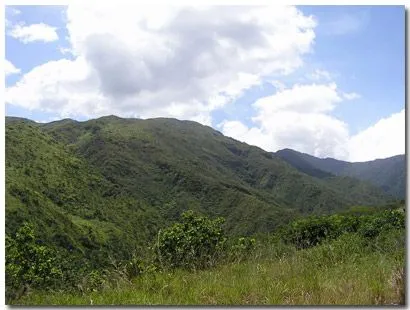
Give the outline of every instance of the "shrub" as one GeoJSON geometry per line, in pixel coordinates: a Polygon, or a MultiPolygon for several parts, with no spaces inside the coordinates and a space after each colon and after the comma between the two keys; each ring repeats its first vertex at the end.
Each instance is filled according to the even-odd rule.
{"type": "Polygon", "coordinates": [[[7,302],[19,297],[26,291],[28,287],[41,288],[52,288],[62,277],[62,271],[57,261],[56,250],[36,242],[33,227],[26,222],[17,232],[14,237],[6,236],[6,296],[7,302]]]}
{"type": "Polygon", "coordinates": [[[254,238],[246,237],[239,237],[233,241],[233,244],[229,247],[229,251],[228,255],[231,260],[240,261],[245,258],[247,258],[250,254],[254,252],[255,248],[255,242],[256,242],[254,238]]]}
{"type": "Polygon", "coordinates": [[[372,239],[378,236],[381,232],[393,229],[405,229],[405,215],[403,211],[399,209],[394,210],[386,210],[382,212],[363,218],[362,222],[359,229],[359,233],[368,239],[372,239]]]}
{"type": "Polygon", "coordinates": [[[381,232],[388,231],[392,229],[405,229],[405,219],[403,210],[396,209],[394,210],[387,210],[376,212],[370,215],[362,215],[358,216],[350,215],[339,215],[323,216],[319,217],[313,216],[294,221],[288,228],[281,232],[283,239],[288,243],[294,244],[297,248],[306,248],[318,245],[325,240],[335,239],[346,233],[358,233],[369,240],[374,240],[381,232]]]}
{"type": "Polygon", "coordinates": [[[211,219],[207,217],[199,215],[195,215],[193,211],[188,211],[182,214],[182,222],[173,225],[163,230],[158,233],[158,239],[155,248],[157,256],[157,261],[164,267],[174,268],[179,267],[190,269],[202,269],[213,265],[216,261],[226,240],[222,227],[224,220],[223,218],[211,219]]]}
{"type": "Polygon", "coordinates": [[[331,223],[328,217],[317,217],[313,216],[306,218],[300,219],[293,222],[288,229],[284,234],[284,239],[289,242],[295,245],[299,248],[306,248],[314,246],[318,244],[326,238],[331,237],[335,234],[335,227],[331,223]]]}

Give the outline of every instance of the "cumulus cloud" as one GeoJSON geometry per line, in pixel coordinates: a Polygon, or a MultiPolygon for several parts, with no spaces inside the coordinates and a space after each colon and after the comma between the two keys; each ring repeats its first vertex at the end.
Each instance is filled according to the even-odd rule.
{"type": "Polygon", "coordinates": [[[4,62],[5,68],[5,75],[6,77],[13,74],[18,74],[22,71],[20,69],[15,67],[11,62],[6,59],[5,60],[5,64],[4,62]]]}
{"type": "Polygon", "coordinates": [[[71,50],[75,60],[62,60],[46,64],[35,68],[13,87],[7,90],[6,98],[10,104],[65,113],[69,116],[97,116],[103,113],[114,113],[119,115],[144,117],[167,116],[195,120],[207,124],[211,122],[211,112],[238,98],[248,88],[260,84],[264,77],[274,74],[290,74],[303,64],[302,56],[310,51],[315,38],[314,29],[316,23],[312,17],[303,15],[297,8],[290,6],[248,7],[242,6],[232,7],[216,6],[151,8],[147,6],[134,8],[103,5],[84,5],[67,7],[67,25],[71,50]],[[75,67],[82,67],[78,72],[71,70],[75,67]],[[33,98],[28,98],[27,93],[33,94],[33,98]]]}
{"type": "Polygon", "coordinates": [[[365,161],[377,158],[384,158],[405,153],[405,109],[388,117],[380,120],[375,124],[351,137],[348,144],[349,148],[349,157],[350,161],[365,161]]]}
{"type": "Polygon", "coordinates": [[[49,25],[42,23],[37,24],[33,24],[26,26],[24,24],[8,25],[12,27],[7,34],[12,37],[19,40],[25,44],[38,41],[43,42],[50,42],[58,40],[58,35],[56,31],[56,28],[49,25]]]}
{"type": "Polygon", "coordinates": [[[229,121],[225,120],[216,126],[221,128],[224,135],[231,137],[239,141],[258,146],[266,150],[271,150],[274,142],[270,133],[262,130],[261,128],[255,127],[250,128],[248,127],[240,121],[229,121]]]}
{"type": "Polygon", "coordinates": [[[56,113],[64,117],[70,116],[74,110],[80,111],[85,115],[90,115],[94,110],[97,116],[107,114],[111,111],[104,109],[106,98],[94,90],[98,85],[98,81],[95,80],[90,69],[83,58],[79,57],[76,61],[65,60],[52,61],[36,67],[25,75],[12,87],[6,89],[5,98],[8,103],[18,102],[18,106],[31,110],[36,109],[56,113]],[[90,105],[94,105],[91,110],[90,105]]]}
{"type": "Polygon", "coordinates": [[[259,110],[261,115],[257,119],[264,121],[263,117],[268,117],[273,113],[280,111],[296,111],[301,113],[310,112],[326,112],[331,110],[334,108],[335,104],[341,101],[341,99],[336,90],[337,87],[335,83],[332,83],[327,85],[321,84],[301,85],[297,84],[288,89],[283,89],[271,96],[261,98],[254,103],[254,106],[259,110]]]}
{"type": "MultiPolygon", "coordinates": [[[[87,3],[67,7],[66,16],[69,46],[60,51],[70,53],[70,59],[61,59],[40,65],[23,75],[15,85],[6,89],[6,102],[15,106],[49,112],[64,117],[97,117],[109,114],[114,114],[125,117],[173,117],[193,120],[210,126],[212,122],[211,113],[242,96],[244,92],[254,86],[269,82],[276,88],[276,93],[256,101],[253,105],[256,114],[248,124],[237,120],[226,120],[219,125],[224,133],[237,139],[273,151],[288,147],[320,157],[360,160],[369,156],[357,150],[364,140],[380,141],[383,130],[392,132],[399,129],[389,122],[390,126],[378,124],[353,137],[349,136],[347,124],[331,115],[332,111],[343,101],[356,99],[361,96],[355,92],[346,93],[340,90],[332,80],[334,76],[326,70],[318,69],[307,77],[312,83],[287,86],[284,78],[302,66],[304,55],[311,52],[314,43],[316,22],[313,17],[305,15],[295,7],[289,6],[254,7],[194,6],[152,8],[148,6],[130,7],[101,4],[97,6],[87,3]]],[[[26,26],[20,25],[10,27],[9,34],[25,42],[40,40],[47,42],[59,39],[55,28],[42,24],[26,26]]],[[[368,150],[378,150],[374,141],[368,150]]],[[[381,156],[388,153],[375,152],[381,156]]]]}
{"type": "Polygon", "coordinates": [[[329,114],[342,99],[335,83],[324,84],[295,85],[291,88],[281,89],[274,94],[257,100],[253,105],[256,111],[256,116],[251,119],[256,125],[250,128],[238,121],[231,122],[227,121],[221,123],[220,127],[224,133],[244,142],[259,146],[268,151],[274,151],[285,148],[290,148],[316,156],[327,157],[347,158],[348,154],[346,144],[349,135],[347,125],[329,114]]]}
{"type": "Polygon", "coordinates": [[[353,136],[350,135],[347,124],[331,115],[335,107],[344,100],[351,100],[356,94],[348,96],[344,92],[338,91],[335,83],[327,84],[296,85],[291,88],[278,90],[274,95],[262,98],[253,104],[257,115],[252,118],[253,126],[248,126],[239,121],[224,121],[218,125],[224,134],[246,143],[258,146],[268,151],[275,151],[285,148],[290,148],[323,158],[328,157],[351,161],[366,161],[378,158],[384,158],[405,153],[405,114],[404,110],[379,121],[375,124],[353,136]]]}

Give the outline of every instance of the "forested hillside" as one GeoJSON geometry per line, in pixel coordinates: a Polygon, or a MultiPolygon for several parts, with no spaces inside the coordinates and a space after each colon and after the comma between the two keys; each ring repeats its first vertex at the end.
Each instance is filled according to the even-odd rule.
{"type": "Polygon", "coordinates": [[[318,158],[308,154],[302,153],[289,149],[284,149],[275,153],[280,157],[301,171],[309,175],[321,178],[328,177],[332,175],[350,177],[369,182],[383,189],[386,193],[394,196],[400,199],[404,199],[406,191],[406,168],[405,155],[399,155],[383,159],[378,159],[365,162],[350,162],[342,161],[331,158],[318,158]]]}
{"type": "Polygon", "coordinates": [[[6,118],[6,163],[7,231],[11,232],[22,222],[29,218],[38,223],[44,233],[54,229],[53,238],[61,238],[65,243],[77,236],[80,240],[81,231],[95,232],[95,242],[107,241],[114,236],[127,235],[137,235],[141,243],[153,235],[158,228],[176,219],[183,210],[194,209],[212,216],[223,216],[227,218],[226,228],[233,234],[247,234],[273,230],[277,225],[285,223],[299,213],[329,213],[356,204],[381,204],[391,199],[376,188],[356,181],[339,178],[323,181],[303,174],[277,157],[256,147],[233,140],[208,127],[193,122],[170,119],[123,119],[112,116],[84,122],[66,120],[41,125],[22,119],[6,118]]]}
{"type": "Polygon", "coordinates": [[[143,120],[110,116],[83,122],[64,120],[40,125],[30,120],[6,117],[6,236],[18,238],[17,231],[27,223],[33,228],[40,243],[54,250],[75,265],[81,265],[86,270],[108,266],[114,261],[128,260],[137,253],[144,253],[162,229],[177,221],[184,211],[192,210],[211,217],[224,217],[223,229],[230,237],[274,232],[301,216],[328,214],[344,211],[355,205],[377,206],[394,203],[394,199],[376,187],[352,178],[332,176],[320,179],[303,173],[276,155],[224,136],[220,132],[194,122],[163,118],[143,120]]]}

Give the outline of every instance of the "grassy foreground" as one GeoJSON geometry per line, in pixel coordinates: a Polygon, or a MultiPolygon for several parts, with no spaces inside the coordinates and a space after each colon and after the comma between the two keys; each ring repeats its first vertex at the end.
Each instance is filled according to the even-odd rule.
{"type": "Polygon", "coordinates": [[[29,305],[199,305],[347,305],[405,304],[405,277],[404,272],[405,250],[403,246],[404,230],[391,232],[370,245],[357,234],[346,234],[337,239],[312,248],[297,251],[292,247],[278,244],[274,246],[256,249],[251,258],[242,261],[221,265],[212,269],[191,272],[183,270],[149,273],[136,277],[131,281],[121,280],[109,283],[101,290],[89,293],[45,292],[30,292],[18,301],[18,304],[29,305]]]}

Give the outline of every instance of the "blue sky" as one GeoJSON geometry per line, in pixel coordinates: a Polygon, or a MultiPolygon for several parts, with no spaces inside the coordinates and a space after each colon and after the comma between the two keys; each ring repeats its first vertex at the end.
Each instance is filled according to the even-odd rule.
{"type": "MultiPolygon", "coordinates": [[[[368,160],[404,152],[404,141],[388,141],[383,132],[389,130],[397,137],[394,115],[400,112],[400,120],[404,119],[405,95],[404,81],[405,75],[405,12],[403,6],[300,6],[295,10],[303,15],[303,26],[295,26],[299,20],[296,12],[287,10],[282,14],[289,14],[290,24],[279,20],[255,27],[245,24],[252,36],[242,39],[245,28],[239,31],[238,22],[220,15],[221,28],[215,30],[215,25],[200,18],[202,13],[198,13],[198,21],[192,21],[187,14],[186,23],[201,30],[191,33],[179,25],[184,17],[177,19],[168,16],[170,22],[160,30],[162,38],[169,33],[186,43],[183,47],[176,45],[177,57],[141,51],[133,32],[128,28],[134,17],[125,9],[105,24],[102,17],[100,28],[107,27],[105,33],[86,25],[86,21],[94,17],[97,25],[104,12],[92,12],[94,8],[84,11],[58,6],[8,6],[6,10],[6,58],[19,72],[6,76],[6,102],[6,115],[25,117],[39,121],[50,121],[67,117],[83,120],[107,114],[116,114],[126,117],[136,116],[155,117],[165,116],[195,120],[213,127],[239,140],[273,151],[285,147],[291,147],[321,157],[328,156],[351,160],[368,160]],[[263,61],[251,54],[245,55],[247,62],[240,62],[227,55],[216,45],[200,39],[200,33],[207,33],[207,27],[219,34],[225,34],[229,28],[229,41],[248,46],[244,52],[257,45],[267,54],[263,61]],[[278,46],[287,46],[288,50],[274,57],[269,52],[275,49],[275,40],[269,48],[252,39],[259,33],[275,35],[276,23],[291,33],[300,32],[302,37],[278,39],[278,46]],[[299,85],[323,85],[329,89],[328,97],[322,96],[312,87],[310,92],[313,99],[304,102],[292,95],[299,85]],[[210,100],[231,86],[232,96],[217,107],[211,108],[210,100]],[[298,108],[283,108],[269,119],[261,119],[271,112],[275,104],[283,106],[296,104],[298,108]],[[91,73],[87,76],[75,76],[75,71],[67,77],[64,72],[77,67],[91,73]],[[238,72],[257,78],[257,82],[239,82],[238,72]],[[291,120],[306,118],[312,120],[295,130],[291,120]],[[203,51],[191,44],[193,38],[203,44],[204,56],[199,63],[197,55],[203,51]],[[288,116],[288,121],[275,127],[269,124],[288,116]],[[27,29],[34,24],[45,24],[49,29],[27,29]],[[357,149],[365,141],[374,141],[364,146],[368,153],[357,149]],[[206,62],[211,69],[199,72],[206,62]],[[324,103],[315,107],[315,96],[324,103]],[[110,38],[99,38],[108,32],[113,32],[110,38]],[[131,76],[128,80],[122,78],[125,72],[131,76]],[[308,114],[310,104],[315,115],[308,114]],[[330,141],[326,133],[337,137],[330,141]],[[135,83],[128,84],[135,73],[135,83]],[[118,90],[126,90],[125,94],[118,94],[118,90]],[[315,25],[310,21],[309,16],[313,16],[315,25]],[[380,147],[390,151],[377,151],[380,147]],[[49,39],[56,34],[59,39],[49,39]],[[292,129],[285,132],[280,127],[292,129]],[[141,63],[135,63],[135,59],[141,59],[141,63]],[[287,96],[279,96],[285,90],[287,96]],[[390,121],[379,123],[383,118],[390,121]],[[265,71],[271,64],[273,69],[265,71]],[[45,66],[54,60],[55,64],[45,66]],[[20,33],[15,29],[20,25],[20,33]],[[288,70],[287,75],[280,70],[288,70]],[[67,52],[71,47],[74,53],[67,52]],[[62,59],[70,61],[63,64],[62,59]]],[[[156,12],[149,11],[135,19],[155,20],[156,12]]],[[[157,41],[146,39],[147,48],[157,49],[157,41]]],[[[156,38],[158,31],[154,29],[148,35],[156,38]]],[[[218,16],[218,8],[211,15],[218,16]]]]}
{"type": "Polygon", "coordinates": [[[352,104],[341,105],[333,112],[336,116],[347,121],[355,132],[371,125],[381,118],[401,110],[405,103],[405,12],[403,6],[344,6],[335,8],[336,7],[302,7],[303,11],[309,14],[313,14],[319,19],[319,24],[316,30],[317,36],[315,51],[311,61],[319,63],[328,70],[339,74],[338,84],[342,88],[359,93],[363,97],[352,104]],[[346,31],[339,34],[331,29],[340,22],[340,30],[342,24],[352,24],[355,26],[346,26],[346,31]]]}

